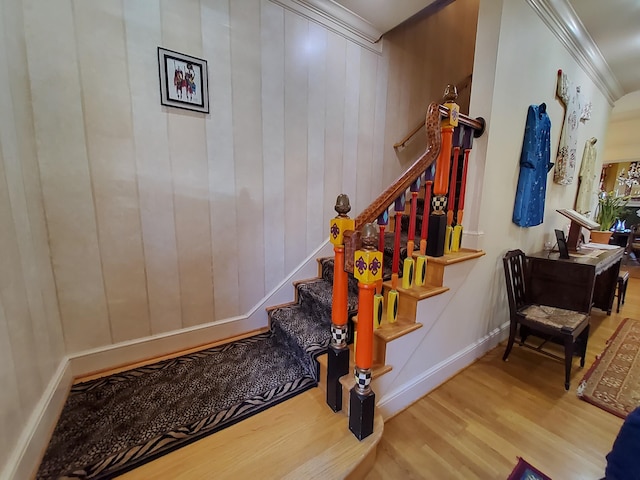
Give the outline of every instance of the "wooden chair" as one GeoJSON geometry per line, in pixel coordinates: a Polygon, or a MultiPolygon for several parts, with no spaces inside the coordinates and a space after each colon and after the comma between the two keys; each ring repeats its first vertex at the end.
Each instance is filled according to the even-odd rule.
{"type": "Polygon", "coordinates": [[[631,258],[632,255],[634,261],[639,262],[640,260],[640,224],[631,226],[626,248],[625,249],[625,260],[631,258]]]}
{"type": "Polygon", "coordinates": [[[629,277],[630,276],[629,271],[620,270],[619,275],[617,281],[617,290],[616,294],[617,298],[617,308],[616,313],[619,313],[621,305],[624,305],[626,293],[629,277]]]}
{"type": "Polygon", "coordinates": [[[527,257],[521,250],[513,250],[506,253],[503,259],[510,313],[510,329],[508,343],[502,359],[506,361],[512,349],[519,327],[520,345],[527,347],[559,360],[564,359],[548,351],[542,349],[547,342],[559,343],[564,345],[565,382],[565,389],[569,390],[571,369],[574,353],[581,357],[580,366],[584,367],[589,329],[589,313],[573,311],[552,306],[535,304],[530,301],[527,294],[527,257]],[[544,341],[538,347],[525,343],[529,335],[540,338],[544,341]]]}

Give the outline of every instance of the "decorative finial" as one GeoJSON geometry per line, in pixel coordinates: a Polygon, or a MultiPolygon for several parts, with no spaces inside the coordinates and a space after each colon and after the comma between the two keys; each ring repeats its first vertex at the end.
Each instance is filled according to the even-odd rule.
{"type": "Polygon", "coordinates": [[[363,245],[363,250],[376,250],[378,241],[378,230],[376,226],[372,223],[368,223],[363,226],[361,233],[361,238],[363,245]]]}
{"type": "Polygon", "coordinates": [[[456,86],[451,84],[448,84],[445,89],[443,96],[442,103],[454,102],[457,99],[458,95],[456,86]]]}
{"type": "Polygon", "coordinates": [[[345,216],[351,209],[350,203],[348,195],[344,194],[338,195],[334,209],[341,216],[345,216]]]}

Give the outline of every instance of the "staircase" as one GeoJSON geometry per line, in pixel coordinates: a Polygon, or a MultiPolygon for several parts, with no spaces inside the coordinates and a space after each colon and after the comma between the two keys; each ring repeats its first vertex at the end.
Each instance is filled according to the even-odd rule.
{"type": "MultiPolygon", "coordinates": [[[[457,106],[448,102],[446,109],[451,116],[442,126],[442,141],[439,134],[442,105],[430,104],[425,122],[427,134],[427,150],[419,159],[348,226],[348,199],[337,198],[336,210],[339,214],[331,225],[332,242],[344,259],[346,271],[354,271],[354,254],[359,263],[361,283],[350,273],[347,278],[346,299],[347,320],[341,315],[336,317],[333,302],[334,258],[319,258],[318,278],[297,282],[295,286],[295,298],[292,303],[268,308],[270,327],[290,339],[286,344],[304,354],[322,389],[327,391],[327,403],[336,411],[340,410],[349,417],[349,428],[360,441],[372,434],[380,423],[380,414],[376,412],[374,422],[375,380],[393,369],[394,361],[387,356],[388,344],[419,330],[422,326],[418,318],[418,304],[448,291],[444,282],[446,266],[481,257],[485,252],[459,248],[460,231],[453,232],[453,225],[460,225],[462,220],[468,156],[474,136],[481,134],[483,122],[467,122],[465,129],[452,128],[456,124],[457,106]],[[355,362],[353,336],[358,334],[358,296],[367,288],[367,303],[373,300],[374,269],[379,258],[365,252],[374,250],[377,242],[379,251],[383,251],[382,268],[384,306],[389,303],[390,291],[398,301],[395,319],[384,321],[371,333],[372,311],[361,303],[367,327],[362,331],[366,354],[358,350],[359,361],[355,362]],[[403,263],[408,254],[428,259],[426,273],[420,286],[399,287],[403,263]],[[426,225],[435,231],[439,241],[438,252],[426,257],[421,235],[427,236],[433,248],[432,231],[428,236],[426,225]],[[359,231],[364,225],[377,220],[383,237],[374,244],[371,227],[366,227],[362,234],[362,245],[359,231]],[[422,191],[427,170],[433,163],[436,167],[435,179],[422,191]],[[424,208],[425,201],[418,199],[419,205],[416,209],[416,197],[428,195],[428,207],[433,193],[433,211],[424,208]],[[343,337],[345,320],[348,325],[348,369],[343,337]],[[390,205],[394,205],[395,220],[386,233],[390,205]],[[411,207],[405,201],[405,195],[410,186],[413,200],[411,207]],[[362,277],[362,268],[371,270],[362,277]],[[421,244],[420,252],[413,248],[421,244]],[[457,169],[459,159],[462,173],[457,169]]],[[[376,440],[368,457],[375,456],[376,440]]]]}

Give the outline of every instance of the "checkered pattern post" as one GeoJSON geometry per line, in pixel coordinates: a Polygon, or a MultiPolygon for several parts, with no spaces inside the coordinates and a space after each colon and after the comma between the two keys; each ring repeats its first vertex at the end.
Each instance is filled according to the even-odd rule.
{"type": "Polygon", "coordinates": [[[434,214],[444,214],[447,204],[447,197],[444,195],[434,195],[432,199],[432,205],[434,214]]]}
{"type": "Polygon", "coordinates": [[[345,348],[347,343],[348,327],[347,325],[338,325],[332,324],[331,327],[332,343],[335,347],[340,348],[345,348]]]}
{"type": "Polygon", "coordinates": [[[370,392],[371,388],[370,387],[372,376],[371,369],[360,369],[359,367],[355,367],[354,371],[354,375],[356,382],[355,386],[359,394],[364,395],[370,392]]]}

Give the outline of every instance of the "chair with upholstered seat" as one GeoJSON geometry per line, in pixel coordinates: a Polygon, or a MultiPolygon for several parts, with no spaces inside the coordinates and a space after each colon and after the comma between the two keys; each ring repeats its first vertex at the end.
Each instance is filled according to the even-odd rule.
{"type": "Polygon", "coordinates": [[[506,253],[503,259],[510,313],[510,329],[508,343],[502,359],[506,361],[511,351],[518,332],[520,337],[520,345],[528,347],[559,360],[564,360],[560,357],[543,349],[547,342],[559,343],[564,346],[565,382],[565,389],[569,390],[571,369],[574,353],[581,357],[580,366],[584,367],[589,330],[589,314],[560,308],[554,306],[533,304],[529,299],[527,284],[527,257],[521,250],[513,250],[506,253]],[[534,336],[543,340],[542,345],[534,346],[526,342],[529,335],[534,336]]]}

